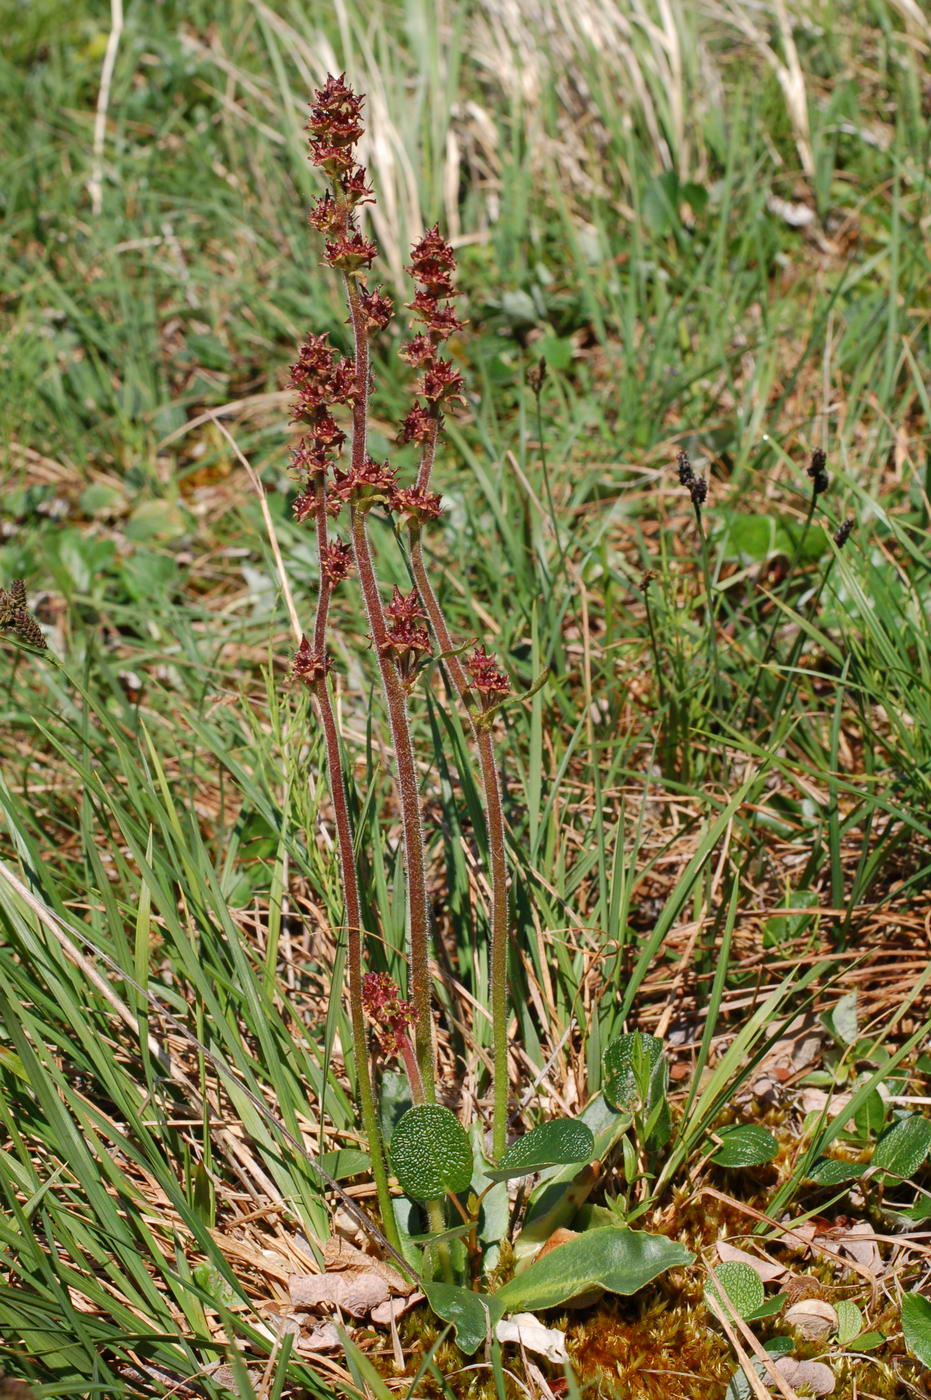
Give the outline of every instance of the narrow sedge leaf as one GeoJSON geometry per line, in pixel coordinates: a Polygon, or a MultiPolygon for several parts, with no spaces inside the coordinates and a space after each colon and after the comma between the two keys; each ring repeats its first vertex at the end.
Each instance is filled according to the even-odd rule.
{"type": "Polygon", "coordinates": [[[765,1298],[763,1283],[756,1271],[750,1265],[732,1261],[719,1264],[712,1272],[704,1291],[705,1301],[709,1309],[715,1316],[729,1321],[733,1311],[745,1320],[758,1312],[763,1307],[765,1298]]]}
{"type": "Polygon", "coordinates": [[[497,1295],[507,1312],[534,1311],[558,1305],[597,1286],[621,1295],[633,1294],[666,1270],[692,1262],[694,1255],[679,1243],[661,1235],[652,1235],[621,1227],[603,1226],[583,1233],[552,1250],[503,1286],[497,1295]]]}
{"type": "Polygon", "coordinates": [[[473,1154],[467,1135],[452,1112],[440,1105],[417,1105],[403,1115],[394,1131],[389,1152],[390,1165],[406,1195],[418,1200],[438,1199],[447,1193],[465,1191],[470,1184],[473,1170],[473,1154]]]}
{"type": "Polygon", "coordinates": [[[916,1292],[903,1295],[901,1310],[903,1333],[906,1344],[910,1352],[927,1367],[931,1369],[931,1301],[916,1292]]]}
{"type": "Polygon", "coordinates": [[[550,1166],[585,1162],[591,1160],[594,1153],[594,1137],[589,1127],[579,1120],[557,1119],[539,1125],[526,1135],[518,1139],[507,1148],[496,1167],[489,1168],[486,1173],[490,1180],[501,1181],[531,1174],[550,1166]]]}
{"type": "Polygon", "coordinates": [[[927,1157],[931,1146],[931,1120],[919,1114],[912,1114],[894,1123],[883,1132],[874,1151],[871,1164],[875,1168],[881,1168],[898,1178],[905,1179],[912,1177],[927,1157]]]}
{"type": "Polygon", "coordinates": [[[768,1130],[757,1124],[743,1124],[719,1130],[717,1134],[721,1139],[721,1146],[710,1159],[717,1165],[727,1168],[742,1168],[770,1163],[778,1154],[778,1142],[768,1130]]]}
{"type": "Polygon", "coordinates": [[[434,1312],[444,1321],[452,1324],[456,1333],[457,1344],[464,1353],[471,1355],[493,1332],[495,1324],[503,1317],[505,1310],[499,1296],[477,1293],[463,1287],[436,1281],[422,1284],[428,1301],[434,1312]]]}

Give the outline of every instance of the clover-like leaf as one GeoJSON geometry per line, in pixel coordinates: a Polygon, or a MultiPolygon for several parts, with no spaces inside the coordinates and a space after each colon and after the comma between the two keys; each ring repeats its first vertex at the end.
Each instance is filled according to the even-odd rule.
{"type": "Polygon", "coordinates": [[[908,1348],[926,1367],[931,1368],[931,1301],[916,1292],[904,1294],[902,1299],[901,1312],[904,1339],[908,1348]]]}
{"type": "Polygon", "coordinates": [[[503,1317],[505,1310],[497,1295],[482,1294],[463,1287],[436,1281],[421,1283],[432,1310],[443,1320],[452,1324],[456,1333],[457,1344],[464,1353],[471,1355],[494,1331],[495,1324],[503,1317]]]}
{"type": "Polygon", "coordinates": [[[405,1194],[417,1200],[435,1200],[450,1192],[465,1191],[470,1184],[473,1168],[473,1153],[467,1135],[453,1113],[441,1105],[417,1105],[406,1111],[394,1129],[389,1152],[390,1165],[405,1194]]]}
{"type": "Polygon", "coordinates": [[[595,1287],[623,1295],[633,1294],[666,1270],[692,1262],[694,1256],[684,1246],[664,1236],[635,1231],[626,1227],[602,1226],[583,1233],[554,1248],[504,1285],[496,1295],[508,1312],[536,1311],[556,1306],[595,1287]]]}
{"type": "Polygon", "coordinates": [[[585,1123],[575,1119],[555,1119],[541,1124],[511,1144],[503,1154],[497,1166],[488,1168],[486,1174],[490,1180],[501,1181],[532,1174],[545,1167],[591,1161],[594,1151],[594,1138],[591,1130],[585,1123]]]}
{"type": "Polygon", "coordinates": [[[892,1124],[880,1137],[872,1157],[871,1167],[881,1168],[896,1178],[908,1179],[916,1172],[931,1150],[931,1119],[919,1114],[912,1114],[892,1124]]]}
{"type": "Polygon", "coordinates": [[[721,1140],[721,1145],[710,1159],[717,1165],[728,1168],[742,1168],[770,1163],[778,1154],[778,1142],[768,1130],[757,1124],[742,1124],[722,1128],[715,1133],[721,1140]]]}
{"type": "Polygon", "coordinates": [[[704,1291],[705,1301],[713,1315],[729,1321],[734,1312],[743,1319],[751,1318],[763,1305],[765,1299],[763,1284],[758,1274],[750,1265],[738,1262],[726,1262],[717,1266],[710,1275],[704,1291]]]}

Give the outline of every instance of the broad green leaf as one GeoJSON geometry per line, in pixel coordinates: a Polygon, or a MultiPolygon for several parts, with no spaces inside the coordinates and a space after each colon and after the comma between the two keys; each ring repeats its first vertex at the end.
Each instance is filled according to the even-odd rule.
{"type": "Polygon", "coordinates": [[[886,1115],[886,1105],[880,1093],[875,1088],[866,1097],[864,1101],[854,1114],[855,1123],[861,1134],[868,1136],[879,1133],[882,1129],[886,1115]]]}
{"type": "Polygon", "coordinates": [[[714,1315],[729,1321],[733,1311],[746,1320],[764,1306],[765,1297],[763,1284],[758,1274],[750,1265],[734,1261],[727,1261],[712,1270],[704,1291],[705,1302],[714,1315]]]}
{"type": "Polygon", "coordinates": [[[690,1263],[695,1256],[680,1244],[663,1236],[634,1231],[623,1227],[604,1226],[585,1232],[552,1250],[502,1287],[497,1296],[508,1312],[533,1311],[556,1306],[596,1286],[621,1295],[631,1295],[667,1269],[690,1263]]]}
{"type": "Polygon", "coordinates": [[[919,1114],[912,1114],[890,1125],[882,1134],[873,1153],[871,1167],[883,1169],[895,1177],[904,1179],[911,1178],[926,1159],[931,1148],[931,1119],[919,1114]]]}
{"type": "Polygon", "coordinates": [[[857,993],[854,991],[842,997],[836,1005],[821,1016],[821,1021],[839,1043],[845,1045],[853,1045],[859,1036],[859,1023],[857,1001],[857,993]]]}
{"type": "Polygon", "coordinates": [[[903,1333],[906,1344],[910,1352],[927,1367],[931,1369],[931,1301],[917,1293],[913,1292],[903,1295],[901,1310],[903,1333]]]}
{"type": "Polygon", "coordinates": [[[417,1105],[408,1110],[399,1121],[392,1137],[389,1154],[390,1165],[406,1195],[418,1200],[438,1199],[447,1193],[467,1190],[471,1180],[473,1167],[472,1149],[465,1131],[451,1111],[439,1105],[417,1105]]]}
{"type": "Polygon", "coordinates": [[[763,1304],[752,1313],[747,1320],[756,1321],[775,1315],[781,1312],[787,1302],[788,1294],[780,1293],[770,1298],[765,1300],[763,1304]]]}
{"type": "Polygon", "coordinates": [[[841,1345],[845,1345],[859,1336],[863,1323],[863,1317],[860,1308],[853,1302],[849,1300],[839,1300],[833,1304],[838,1318],[837,1339],[841,1345]]]}
{"type": "Polygon", "coordinates": [[[886,1340],[886,1335],[880,1331],[871,1330],[855,1338],[855,1349],[860,1352],[867,1352],[872,1351],[883,1345],[886,1340]]]}
{"type": "Polygon", "coordinates": [[[743,1124],[721,1129],[716,1133],[721,1139],[721,1145],[711,1159],[716,1165],[728,1168],[741,1168],[765,1164],[773,1160],[778,1152],[778,1142],[768,1130],[758,1124],[743,1124]]]}
{"type": "Polygon", "coordinates": [[[492,1180],[501,1181],[532,1174],[544,1167],[590,1161],[594,1153],[594,1138],[590,1128],[579,1120],[569,1119],[556,1119],[539,1125],[526,1135],[518,1139],[507,1148],[497,1166],[487,1169],[486,1175],[492,1180]]]}
{"type": "Polygon", "coordinates": [[[666,1070],[663,1041],[655,1036],[640,1032],[622,1034],[608,1048],[604,1056],[604,1095],[609,1104],[618,1111],[650,1109],[665,1092],[666,1070]]]}
{"type": "Polygon", "coordinates": [[[436,1281],[422,1283],[423,1288],[431,1308],[441,1319],[452,1324],[456,1333],[457,1344],[464,1353],[471,1355],[492,1332],[495,1325],[503,1316],[506,1310],[498,1295],[481,1294],[463,1287],[436,1281]]]}
{"type": "Polygon", "coordinates": [[[816,1159],[805,1178],[819,1185],[830,1187],[843,1184],[860,1178],[868,1169],[866,1164],[823,1157],[816,1159]]]}

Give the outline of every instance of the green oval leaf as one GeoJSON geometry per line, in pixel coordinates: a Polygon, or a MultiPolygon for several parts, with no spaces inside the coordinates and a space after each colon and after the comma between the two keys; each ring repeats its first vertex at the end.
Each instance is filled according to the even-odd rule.
{"type": "Polygon", "coordinates": [[[711,1159],[717,1165],[728,1168],[741,1168],[765,1164],[772,1161],[778,1153],[778,1142],[768,1130],[757,1124],[743,1124],[724,1128],[716,1132],[722,1143],[711,1159]]]}
{"type": "Polygon", "coordinates": [[[590,1161],[594,1153],[594,1137],[589,1127],[581,1121],[573,1119],[556,1119],[539,1125],[526,1135],[518,1139],[507,1148],[496,1167],[489,1168],[486,1173],[489,1179],[499,1181],[529,1175],[545,1167],[590,1161]]]}
{"type": "Polygon", "coordinates": [[[919,1114],[912,1114],[892,1124],[880,1137],[872,1157],[871,1167],[881,1168],[898,1178],[908,1179],[916,1172],[926,1158],[931,1147],[931,1120],[919,1114]]]}
{"type": "Polygon", "coordinates": [[[704,1291],[705,1301],[709,1309],[715,1316],[730,1321],[734,1312],[746,1320],[763,1307],[765,1297],[763,1283],[756,1271],[748,1264],[735,1261],[729,1261],[720,1264],[712,1271],[704,1291]]]}
{"type": "Polygon", "coordinates": [[[833,1303],[838,1320],[837,1335],[838,1343],[843,1346],[851,1342],[860,1335],[863,1324],[863,1315],[857,1304],[850,1300],[840,1299],[833,1303]]]}
{"type": "Polygon", "coordinates": [[[931,1302],[919,1294],[914,1292],[903,1295],[901,1310],[903,1333],[907,1348],[926,1366],[931,1368],[931,1302]]]}
{"type": "Polygon", "coordinates": [[[829,1187],[844,1184],[862,1177],[868,1168],[865,1164],[824,1157],[817,1159],[806,1174],[806,1179],[820,1185],[829,1187]]]}
{"type": "Polygon", "coordinates": [[[618,1110],[649,1108],[665,1093],[666,1070],[663,1041],[657,1037],[640,1032],[622,1034],[608,1048],[604,1056],[604,1097],[612,1107],[618,1110]]]}
{"type": "Polygon", "coordinates": [[[466,1190],[470,1184],[473,1170],[473,1154],[467,1135],[453,1113],[441,1105],[417,1105],[406,1111],[400,1119],[392,1137],[389,1154],[390,1165],[405,1194],[417,1200],[430,1200],[442,1197],[449,1191],[457,1192],[466,1190]]]}
{"type": "Polygon", "coordinates": [[[442,1320],[451,1323],[455,1329],[458,1347],[467,1354],[472,1354],[493,1330],[494,1326],[503,1316],[505,1310],[497,1295],[480,1294],[466,1288],[441,1282],[422,1282],[423,1290],[432,1309],[442,1320]]]}
{"type": "Polygon", "coordinates": [[[634,1231],[625,1227],[603,1226],[586,1232],[558,1246],[503,1286],[496,1295],[507,1312],[532,1311],[556,1306],[596,1286],[617,1294],[631,1295],[666,1270],[692,1262],[694,1255],[677,1242],[663,1236],[634,1231]]]}

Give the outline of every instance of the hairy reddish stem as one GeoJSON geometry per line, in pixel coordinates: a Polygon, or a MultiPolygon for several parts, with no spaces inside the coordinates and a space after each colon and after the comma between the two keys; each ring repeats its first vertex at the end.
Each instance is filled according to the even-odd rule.
{"type": "MultiPolygon", "coordinates": [[[[508,882],[502,797],[490,729],[474,711],[470,702],[468,677],[460,659],[432,585],[424,561],[420,522],[412,521],[410,527],[410,558],[415,584],[454,687],[465,710],[478,752],[485,802],[491,886],[491,949],[489,975],[493,1045],[493,1106],[492,1151],[497,1159],[504,1151],[507,1143],[508,1083],[507,1053],[508,989],[507,967],[509,920],[508,882]]],[[[439,423],[437,419],[432,433],[423,445],[418,484],[421,489],[428,489],[433,464],[439,423]]]]}
{"type": "MultiPolygon", "coordinates": [[[[405,691],[395,665],[384,649],[387,625],[369,543],[365,509],[351,505],[353,551],[376,658],[380,667],[394,749],[405,853],[410,948],[411,996],[416,1011],[415,1048],[426,1102],[435,1101],[435,1053],[429,961],[429,902],[427,894],[422,823],[416,770],[405,691]]],[[[353,277],[344,278],[355,343],[356,396],[352,412],[352,467],[360,470],[365,462],[369,382],[368,334],[353,277]]]]}
{"type": "MultiPolygon", "coordinates": [[[[312,687],[324,735],[330,793],[333,806],[342,879],[347,940],[348,990],[351,1029],[363,1124],[370,1146],[373,1177],[385,1232],[393,1247],[401,1253],[401,1245],[393,1210],[381,1131],[375,1101],[362,1000],[363,959],[363,938],[361,904],[351,821],[343,773],[338,730],[327,680],[325,674],[312,687]]],[[[318,554],[320,565],[320,582],[314,625],[314,646],[320,653],[324,653],[327,621],[332,587],[323,569],[324,548],[327,542],[325,484],[321,475],[315,485],[318,554]]]]}

